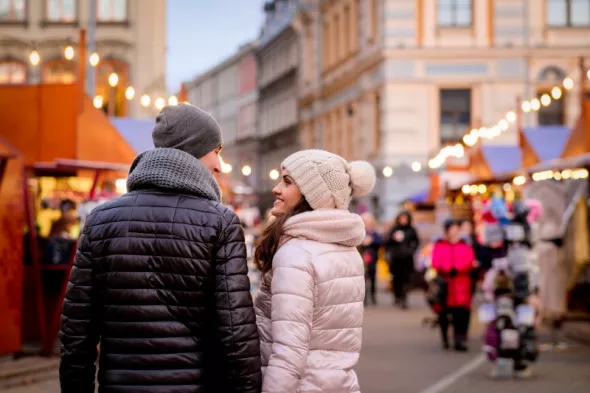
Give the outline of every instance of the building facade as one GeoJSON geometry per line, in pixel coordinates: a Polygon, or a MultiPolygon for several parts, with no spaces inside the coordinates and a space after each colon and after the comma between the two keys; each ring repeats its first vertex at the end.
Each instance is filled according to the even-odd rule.
{"type": "MultiPolygon", "coordinates": [[[[166,97],[165,75],[166,71],[166,0],[150,0],[150,7],[145,7],[145,1],[135,0],[96,0],[96,51],[99,59],[95,69],[95,94],[104,97],[102,106],[106,110],[109,99],[114,99],[114,116],[152,117],[158,109],[153,106],[158,97],[166,97]],[[111,89],[107,79],[113,73],[118,74],[118,85],[111,89]],[[127,90],[129,86],[133,86],[133,100],[127,90]],[[140,100],[143,95],[150,97],[149,104],[146,99],[140,100]]],[[[77,79],[78,48],[80,28],[88,28],[91,0],[5,0],[0,3],[0,84],[45,83],[72,83],[77,79]]],[[[87,62],[91,61],[89,52],[87,62]]]]}
{"type": "MultiPolygon", "coordinates": [[[[392,177],[381,176],[376,192],[375,205],[387,218],[394,214],[397,204],[428,186],[428,179],[424,170],[430,157],[444,145],[459,142],[468,130],[474,127],[493,126],[509,111],[516,111],[517,97],[528,100],[548,92],[568,75],[578,81],[578,55],[590,56],[590,0],[317,0],[306,2],[300,14],[303,27],[300,35],[302,75],[299,81],[299,98],[302,138],[306,147],[321,147],[338,153],[349,159],[370,159],[380,171],[387,166],[392,177]]],[[[525,125],[565,124],[571,127],[579,116],[579,83],[570,90],[563,89],[562,98],[525,115],[525,125]]],[[[514,125],[500,136],[484,143],[517,144],[517,134],[514,125]]]]}
{"type": "Polygon", "coordinates": [[[277,172],[283,159],[300,148],[300,139],[298,125],[299,120],[298,111],[299,50],[299,30],[297,16],[300,2],[296,0],[274,0],[265,4],[266,18],[259,39],[259,46],[257,52],[259,100],[258,109],[259,113],[258,132],[259,155],[258,156],[256,189],[259,195],[261,208],[269,208],[274,199],[271,190],[278,181],[277,172]]]}
{"type": "Polygon", "coordinates": [[[190,103],[199,107],[208,112],[216,118],[220,125],[223,133],[224,145],[222,156],[225,162],[233,167],[228,174],[232,184],[238,184],[253,185],[253,174],[245,168],[253,169],[256,158],[257,148],[255,141],[256,132],[258,91],[257,86],[257,73],[255,53],[257,43],[253,42],[244,45],[231,57],[199,76],[194,80],[185,84],[188,99],[190,103]]]}

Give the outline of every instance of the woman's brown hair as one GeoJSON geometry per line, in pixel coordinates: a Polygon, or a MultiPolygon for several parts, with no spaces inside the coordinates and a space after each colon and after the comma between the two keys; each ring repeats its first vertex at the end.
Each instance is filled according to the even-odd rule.
{"type": "Polygon", "coordinates": [[[279,247],[279,243],[283,234],[283,227],[285,223],[289,218],[298,214],[313,210],[305,198],[302,198],[295,206],[283,215],[279,217],[267,226],[264,230],[260,238],[257,239],[254,244],[255,250],[254,258],[257,268],[261,271],[263,275],[272,269],[272,260],[279,247]]]}

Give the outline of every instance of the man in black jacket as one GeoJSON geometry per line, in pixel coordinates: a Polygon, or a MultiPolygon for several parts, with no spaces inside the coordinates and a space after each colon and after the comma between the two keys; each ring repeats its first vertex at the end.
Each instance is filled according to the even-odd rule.
{"type": "Polygon", "coordinates": [[[409,211],[402,211],[396,218],[393,226],[386,240],[386,247],[389,254],[389,264],[390,272],[393,276],[392,286],[394,297],[394,304],[404,309],[408,309],[407,297],[408,287],[411,281],[414,270],[414,255],[419,246],[419,241],[417,233],[412,224],[412,217],[409,211]]]}
{"type": "Polygon", "coordinates": [[[98,382],[100,393],[154,392],[179,393],[213,392],[220,393],[256,393],[261,391],[261,368],[259,340],[250,292],[243,231],[237,216],[220,202],[220,190],[212,174],[220,171],[221,132],[218,123],[208,114],[193,106],[182,104],[164,108],[157,117],[153,135],[155,149],[140,154],[132,164],[127,181],[128,193],[95,209],[88,218],[80,239],[63,306],[60,331],[61,345],[60,381],[62,393],[93,393],[98,342],[100,346],[98,382]]]}

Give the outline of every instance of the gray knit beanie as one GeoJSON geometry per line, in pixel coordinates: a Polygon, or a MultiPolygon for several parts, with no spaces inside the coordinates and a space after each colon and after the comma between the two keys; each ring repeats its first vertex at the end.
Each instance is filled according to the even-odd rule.
{"type": "Polygon", "coordinates": [[[182,103],[174,106],[165,106],[156,117],[156,123],[152,133],[153,140],[155,148],[173,148],[186,152],[199,159],[215,149],[222,144],[222,138],[220,126],[212,116],[204,111],[194,106],[182,103]]]}

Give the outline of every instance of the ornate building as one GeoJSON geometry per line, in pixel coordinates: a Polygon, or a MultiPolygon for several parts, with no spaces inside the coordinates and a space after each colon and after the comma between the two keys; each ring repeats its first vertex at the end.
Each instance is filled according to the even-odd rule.
{"type": "Polygon", "coordinates": [[[262,207],[269,207],[274,199],[270,191],[278,181],[275,176],[280,169],[280,164],[285,157],[299,149],[298,114],[297,98],[298,94],[299,62],[299,47],[297,14],[299,7],[299,0],[275,0],[266,3],[265,8],[266,18],[259,39],[259,46],[257,52],[258,65],[259,109],[258,137],[259,149],[256,188],[261,198],[260,202],[262,207]]]}
{"type": "MultiPolygon", "coordinates": [[[[369,159],[389,177],[382,176],[373,201],[387,218],[394,214],[397,203],[429,186],[424,169],[429,157],[443,145],[460,141],[469,128],[496,124],[508,111],[515,111],[517,96],[528,99],[541,95],[568,75],[577,80],[577,57],[590,49],[590,0],[303,0],[300,14],[301,76],[299,80],[299,101],[302,141],[306,147],[321,147],[338,153],[349,159],[369,159]]],[[[579,89],[563,90],[564,98],[525,116],[527,126],[564,123],[571,126],[578,116],[579,89]]],[[[486,143],[516,144],[517,135],[513,127],[499,137],[486,143]]]]}
{"type": "MultiPolygon", "coordinates": [[[[96,94],[104,97],[104,107],[108,105],[109,98],[114,97],[115,103],[114,108],[116,116],[152,117],[157,109],[151,105],[141,106],[139,96],[145,93],[151,97],[166,97],[165,75],[166,29],[166,0],[150,0],[148,8],[145,1],[133,0],[96,0],[96,52],[99,58],[95,74],[96,94]],[[115,72],[119,79],[116,88],[110,89],[108,82],[109,74],[115,72]],[[126,88],[132,86],[137,96],[135,100],[126,100],[126,88]]],[[[76,80],[77,72],[79,30],[88,27],[91,0],[6,0],[0,2],[0,83],[70,83],[76,80]]]]}
{"type": "Polygon", "coordinates": [[[256,130],[258,93],[257,88],[256,57],[255,59],[256,42],[251,42],[240,47],[236,53],[216,66],[202,74],[192,81],[185,84],[189,102],[212,114],[218,121],[223,132],[224,145],[222,156],[225,162],[233,167],[228,174],[233,184],[245,183],[252,186],[255,179],[251,171],[257,159],[256,130]]]}

